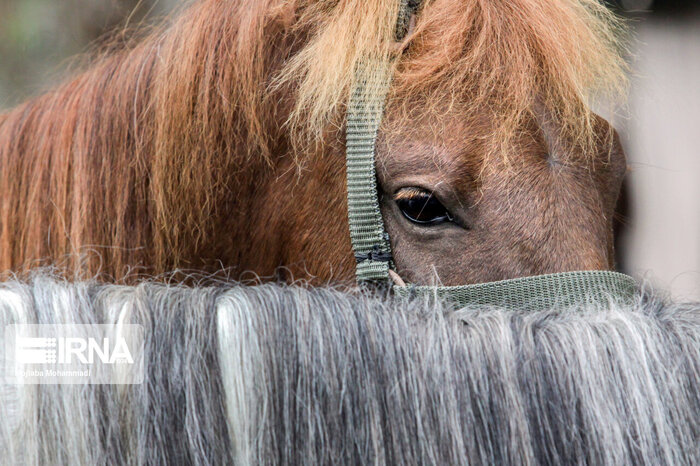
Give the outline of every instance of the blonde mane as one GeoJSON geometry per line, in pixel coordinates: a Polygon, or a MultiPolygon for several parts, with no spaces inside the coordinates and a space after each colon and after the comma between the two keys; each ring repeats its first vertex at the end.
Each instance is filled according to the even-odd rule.
{"type": "Polygon", "coordinates": [[[327,124],[342,110],[353,82],[354,70],[368,57],[392,64],[396,69],[389,106],[420,98],[422,113],[440,113],[446,105],[468,115],[488,110],[496,124],[491,136],[504,149],[538,104],[562,127],[563,136],[586,151],[596,140],[591,119],[591,105],[595,102],[618,104],[626,89],[625,65],[621,57],[625,31],[619,19],[598,0],[425,0],[417,16],[414,31],[399,45],[394,38],[398,0],[323,0],[306,3],[295,27],[313,31],[311,39],[288,63],[277,78],[280,82],[300,82],[295,108],[290,118],[292,126],[320,138],[327,124]]]}

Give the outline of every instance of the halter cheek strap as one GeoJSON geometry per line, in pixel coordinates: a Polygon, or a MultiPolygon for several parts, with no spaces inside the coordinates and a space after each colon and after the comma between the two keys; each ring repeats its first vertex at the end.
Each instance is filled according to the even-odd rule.
{"type": "MultiPolygon", "coordinates": [[[[391,283],[390,272],[394,267],[389,237],[385,230],[379,204],[375,165],[376,142],[392,77],[390,63],[366,60],[355,71],[355,82],[348,105],[346,125],[346,160],[349,226],[351,239],[356,261],[356,275],[359,283],[391,283]]],[[[394,286],[393,291],[399,295],[430,295],[453,302],[461,306],[470,304],[502,306],[515,309],[540,309],[595,301],[607,303],[611,298],[629,301],[636,298],[638,286],[632,277],[609,271],[580,271],[521,278],[481,284],[455,287],[394,286]]],[[[395,36],[397,41],[403,40],[407,34],[411,17],[418,12],[422,0],[400,0],[395,36]]]]}
{"type": "MultiPolygon", "coordinates": [[[[375,166],[375,157],[377,133],[382,120],[385,101],[392,77],[390,63],[366,60],[356,71],[355,84],[351,94],[348,106],[346,128],[346,161],[349,223],[351,239],[357,264],[356,273],[358,282],[386,282],[389,278],[389,270],[394,268],[388,234],[385,232],[383,219],[379,208],[375,166]]],[[[415,14],[420,6],[420,0],[400,0],[395,36],[396,41],[401,41],[407,34],[411,16],[415,14]]]]}
{"type": "Polygon", "coordinates": [[[387,93],[391,76],[387,64],[378,64],[373,67],[367,66],[357,73],[355,86],[350,99],[347,116],[346,159],[349,222],[351,239],[357,263],[356,274],[359,282],[387,280],[389,270],[393,265],[388,233],[385,232],[383,220],[378,203],[375,163],[376,137],[382,117],[385,97],[387,93]],[[375,96],[382,96],[380,101],[375,96]]]}

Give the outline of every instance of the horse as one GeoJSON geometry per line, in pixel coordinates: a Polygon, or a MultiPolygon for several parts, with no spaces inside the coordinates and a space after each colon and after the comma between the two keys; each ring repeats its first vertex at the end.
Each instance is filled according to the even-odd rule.
{"type": "Polygon", "coordinates": [[[376,165],[381,207],[400,276],[413,283],[454,285],[561,271],[609,269],[614,266],[612,228],[614,208],[626,167],[624,153],[613,127],[591,109],[595,102],[614,101],[624,94],[625,66],[621,56],[622,23],[596,0],[431,0],[423,2],[403,40],[395,40],[398,0],[196,0],[168,22],[124,46],[113,46],[67,82],[0,115],[0,269],[4,276],[22,274],[38,266],[60,264],[71,277],[99,276],[118,283],[180,270],[243,279],[248,272],[269,279],[318,283],[353,281],[355,263],[348,234],[344,168],[344,118],[355,72],[368,59],[392,67],[393,78],[379,134],[376,165]]]}

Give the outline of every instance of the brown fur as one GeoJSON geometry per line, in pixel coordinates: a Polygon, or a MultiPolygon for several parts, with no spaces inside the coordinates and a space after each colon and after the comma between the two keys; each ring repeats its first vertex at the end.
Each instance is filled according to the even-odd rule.
{"type": "MultiPolygon", "coordinates": [[[[546,121],[530,121],[513,144],[518,158],[487,161],[489,138],[477,136],[494,131],[485,119],[449,114],[414,122],[415,130],[409,136],[385,136],[381,142],[378,177],[383,190],[382,213],[391,238],[398,271],[405,282],[456,285],[563,271],[608,269],[614,265],[612,245],[612,217],[623,176],[626,170],[625,158],[616,136],[609,140],[610,127],[603,119],[596,118],[595,126],[601,138],[596,149],[587,155],[592,160],[588,163],[568,158],[570,147],[561,143],[557,127],[546,121]],[[400,198],[400,187],[417,185],[426,188],[446,207],[462,226],[458,227],[451,223],[430,228],[420,227],[405,221],[394,200],[400,198]]],[[[394,121],[389,119],[386,126],[393,126],[394,121]]]]}
{"type": "Polygon", "coordinates": [[[209,273],[232,267],[235,279],[245,270],[271,276],[282,265],[295,277],[309,274],[321,281],[351,278],[354,269],[346,223],[342,130],[343,111],[355,67],[367,56],[395,64],[397,71],[389,107],[399,135],[420,132],[414,122],[416,109],[425,114],[481,114],[491,123],[483,153],[463,161],[479,165],[478,173],[513,158],[515,145],[535,115],[536,104],[547,110],[573,154],[584,155],[600,142],[587,103],[600,92],[614,89],[623,81],[614,37],[617,24],[595,0],[434,0],[425,2],[412,35],[402,44],[403,55],[397,60],[392,28],[396,18],[396,0],[199,0],[169,25],[157,30],[136,45],[97,59],[90,69],[55,90],[22,105],[0,117],[0,270],[20,272],[40,264],[58,263],[79,274],[102,274],[113,279],[166,273],[180,267],[209,273]]]}

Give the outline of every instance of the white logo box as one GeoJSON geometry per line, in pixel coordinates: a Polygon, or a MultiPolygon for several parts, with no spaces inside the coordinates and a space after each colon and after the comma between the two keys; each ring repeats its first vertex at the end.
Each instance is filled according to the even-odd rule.
{"type": "Polygon", "coordinates": [[[0,360],[0,382],[6,384],[141,384],[144,378],[143,329],[142,325],[7,325],[3,331],[4,344],[0,346],[0,351],[4,351],[0,360]]]}

